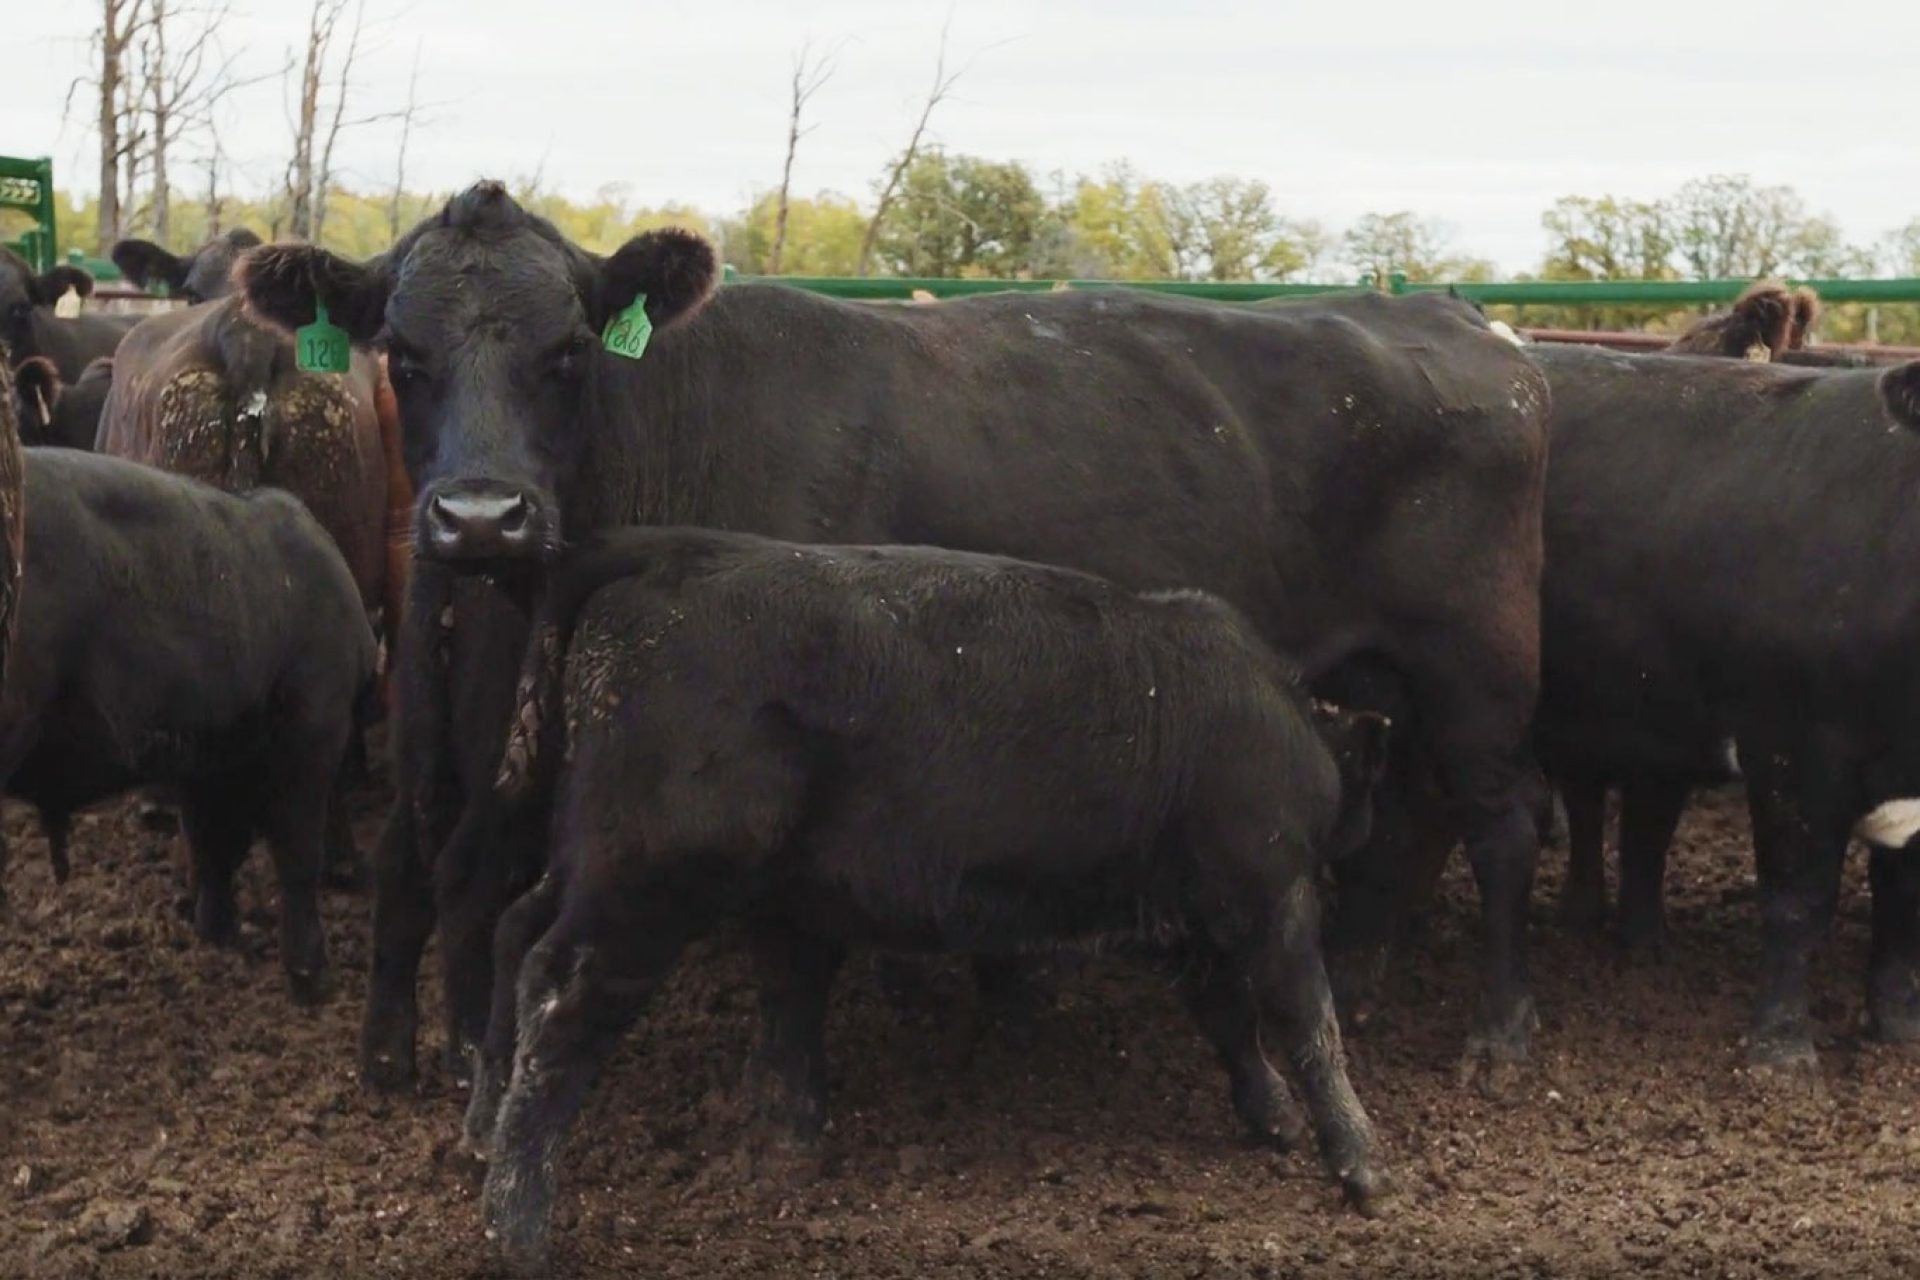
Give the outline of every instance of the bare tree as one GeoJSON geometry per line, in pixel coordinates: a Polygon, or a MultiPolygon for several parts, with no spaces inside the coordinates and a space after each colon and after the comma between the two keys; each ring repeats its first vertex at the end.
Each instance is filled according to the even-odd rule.
{"type": "Polygon", "coordinates": [[[224,0],[204,8],[176,10],[169,0],[146,0],[148,10],[140,52],[140,88],[137,96],[146,115],[143,154],[152,191],[146,217],[156,240],[166,244],[171,232],[171,158],[178,144],[193,131],[212,132],[216,107],[229,93],[271,77],[234,78],[235,58],[222,50],[217,34],[232,14],[224,0]]]}
{"type": "Polygon", "coordinates": [[[312,238],[318,240],[323,230],[333,178],[333,157],[350,93],[352,70],[360,47],[366,0],[356,0],[353,23],[337,83],[330,125],[320,155],[317,178],[312,238]]]}
{"type": "Polygon", "coordinates": [[[388,221],[391,240],[398,240],[401,230],[407,154],[410,136],[417,119],[417,90],[421,48],[417,45],[410,75],[406,103],[400,117],[401,127],[396,156],[395,177],[388,209],[388,221]]]}
{"type": "Polygon", "coordinates": [[[294,147],[286,175],[289,231],[296,238],[311,239],[314,231],[313,206],[315,187],[314,147],[327,54],[337,22],[345,8],[346,0],[314,0],[310,15],[297,101],[294,106],[294,147]]]}
{"type": "Polygon", "coordinates": [[[882,221],[893,200],[901,180],[918,153],[933,111],[947,96],[967,69],[965,65],[949,73],[946,68],[949,34],[952,18],[951,8],[942,28],[932,86],[927,96],[906,147],[896,160],[882,188],[863,240],[858,260],[857,275],[868,275],[870,262],[882,221]]]}
{"type": "Polygon", "coordinates": [[[836,49],[812,61],[810,42],[802,46],[794,61],[792,73],[788,139],[776,211],[774,235],[769,255],[767,270],[770,275],[779,275],[789,219],[791,176],[799,139],[812,131],[813,126],[803,129],[800,123],[806,103],[833,75],[836,49]]]}
{"type": "Polygon", "coordinates": [[[101,0],[101,25],[97,35],[99,73],[90,83],[96,91],[97,129],[99,140],[99,207],[97,251],[105,255],[123,231],[122,166],[134,143],[127,73],[127,56],[142,23],[142,0],[101,0]]]}

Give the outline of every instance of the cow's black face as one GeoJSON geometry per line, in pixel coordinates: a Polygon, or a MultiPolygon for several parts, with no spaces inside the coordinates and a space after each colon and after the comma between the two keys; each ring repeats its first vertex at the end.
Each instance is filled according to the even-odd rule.
{"type": "Polygon", "coordinates": [[[35,336],[35,309],[43,306],[52,307],[70,288],[84,298],[92,293],[94,283],[90,275],[76,267],[63,264],[36,276],[26,261],[10,250],[0,249],[0,347],[4,347],[15,364],[43,353],[35,336]]]}
{"type": "Polygon", "coordinates": [[[247,251],[262,244],[260,237],[245,229],[236,229],[212,240],[184,260],[150,241],[131,239],[116,242],[110,257],[137,288],[163,287],[169,296],[196,303],[220,299],[233,291],[232,273],[236,264],[247,251]]]}
{"type": "Polygon", "coordinates": [[[406,463],[419,498],[415,529],[417,552],[430,559],[472,565],[546,559],[560,547],[566,497],[595,456],[590,431],[605,428],[590,405],[599,379],[644,374],[644,366],[604,350],[600,336],[608,320],[644,292],[646,313],[660,327],[696,310],[712,287],[717,265],[706,242],[686,232],[651,232],[636,238],[607,260],[568,244],[549,224],[520,210],[498,184],[483,183],[453,200],[442,213],[409,233],[386,257],[360,267],[304,246],[275,246],[248,256],[240,275],[254,312],[292,329],[311,321],[316,299],[355,340],[383,344],[401,415],[406,463]]]}

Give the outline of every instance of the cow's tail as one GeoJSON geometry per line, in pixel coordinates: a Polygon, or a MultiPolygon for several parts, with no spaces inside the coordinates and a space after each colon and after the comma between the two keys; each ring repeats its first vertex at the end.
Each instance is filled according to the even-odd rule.
{"type": "Polygon", "coordinates": [[[1896,424],[1920,433],[1920,361],[1911,361],[1887,369],[1881,374],[1878,383],[1880,394],[1887,413],[1896,424]]]}
{"type": "Polygon", "coordinates": [[[550,572],[530,628],[506,743],[495,782],[495,792],[510,801],[517,801],[545,786],[565,751],[561,685],[565,658],[580,609],[595,591],[617,579],[632,575],[641,566],[632,549],[591,541],[569,552],[550,572]]]}

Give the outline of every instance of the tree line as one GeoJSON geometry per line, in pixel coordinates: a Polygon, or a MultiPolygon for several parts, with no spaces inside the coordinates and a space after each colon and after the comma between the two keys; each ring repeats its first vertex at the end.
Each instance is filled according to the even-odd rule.
{"type": "MultiPolygon", "coordinates": [[[[737,211],[633,205],[618,184],[581,201],[547,190],[539,173],[516,181],[516,195],[585,247],[608,252],[637,231],[671,223],[695,226],[717,241],[726,262],[744,274],[1356,282],[1360,277],[1474,281],[1493,278],[1493,264],[1457,250],[1454,229],[1412,210],[1373,212],[1338,230],[1292,215],[1266,181],[1233,175],[1173,184],[1117,162],[1096,175],[1038,172],[1024,162],[958,153],[931,141],[930,122],[969,67],[951,60],[943,30],[931,81],[899,151],[886,163],[866,201],[836,191],[796,196],[792,178],[811,102],[834,75],[837,49],[800,48],[793,61],[780,180],[737,211]]],[[[377,253],[445,197],[407,188],[406,159],[416,128],[432,126],[432,106],[417,102],[418,56],[403,108],[361,110],[354,72],[367,24],[364,0],[310,0],[303,42],[278,67],[243,75],[218,38],[229,11],[221,0],[98,0],[94,75],[75,86],[91,93],[101,161],[98,194],[82,203],[61,195],[60,245],[102,254],[122,235],[144,235],[179,251],[238,225],[270,238],[307,238],[354,257],[377,253]],[[219,114],[236,91],[277,79],[289,106],[288,164],[264,195],[242,199],[219,141],[219,114]],[[393,182],[386,190],[349,190],[338,179],[333,160],[341,134],[371,125],[392,131],[393,182]],[[178,176],[197,171],[197,191],[178,176]]],[[[1868,244],[1853,243],[1791,187],[1759,185],[1746,175],[1708,175],[1659,198],[1569,195],[1541,213],[1546,252],[1520,279],[1599,280],[1920,275],[1920,216],[1868,244]]],[[[1920,306],[1829,309],[1821,337],[1920,343],[1920,306]]],[[[1515,318],[1534,324],[1613,328],[1670,327],[1686,317],[1663,307],[1534,308],[1515,318]]]]}

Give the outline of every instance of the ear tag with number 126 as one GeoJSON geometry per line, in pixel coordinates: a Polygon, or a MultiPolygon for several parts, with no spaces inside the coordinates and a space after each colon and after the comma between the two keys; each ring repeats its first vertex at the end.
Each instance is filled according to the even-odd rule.
{"type": "Polygon", "coordinates": [[[299,370],[311,372],[345,373],[350,367],[350,344],[346,331],[330,323],[326,307],[316,301],[314,322],[295,331],[296,363],[299,370]]]}
{"type": "Polygon", "coordinates": [[[646,294],[637,294],[629,305],[610,320],[603,334],[603,346],[610,352],[629,359],[639,359],[648,344],[653,327],[645,311],[646,294]]]}

